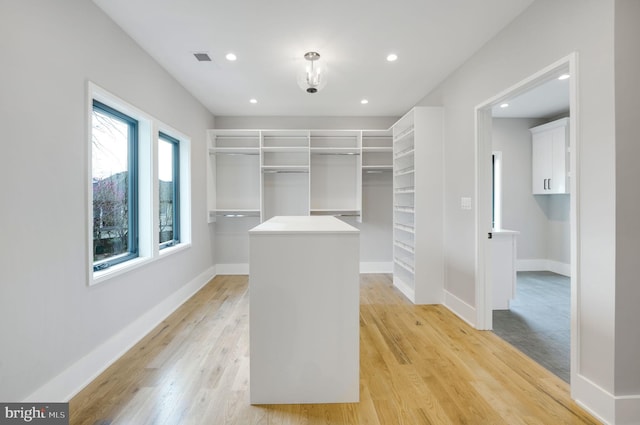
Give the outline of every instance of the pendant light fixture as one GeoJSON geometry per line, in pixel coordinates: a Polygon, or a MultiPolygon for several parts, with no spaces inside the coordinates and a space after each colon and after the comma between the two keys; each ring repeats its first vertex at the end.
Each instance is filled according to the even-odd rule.
{"type": "Polygon", "coordinates": [[[299,86],[308,93],[316,93],[326,86],[326,68],[319,62],[320,54],[316,52],[312,51],[305,53],[304,57],[307,62],[304,73],[301,73],[298,79],[299,86]]]}

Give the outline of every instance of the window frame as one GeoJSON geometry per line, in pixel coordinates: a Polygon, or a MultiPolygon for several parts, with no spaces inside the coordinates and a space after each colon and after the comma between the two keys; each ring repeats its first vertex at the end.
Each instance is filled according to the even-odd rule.
{"type": "MultiPolygon", "coordinates": [[[[124,253],[98,261],[93,261],[93,272],[105,270],[111,267],[138,257],[139,253],[138,240],[139,242],[139,226],[138,205],[139,201],[138,190],[138,132],[139,122],[134,118],[94,98],[92,101],[92,114],[97,111],[112,118],[114,118],[126,124],[128,129],[127,136],[127,205],[128,209],[127,226],[127,244],[128,252],[124,253]]],[[[94,222],[93,211],[93,191],[91,200],[92,208],[92,223],[94,222]]],[[[90,168],[93,182],[93,159],[90,168]]],[[[93,123],[90,130],[93,138],[93,123]]],[[[92,247],[92,256],[95,255],[92,247]]]]}
{"type": "MultiPolygon", "coordinates": [[[[159,250],[174,246],[180,243],[180,187],[180,140],[167,134],[166,132],[160,131],[158,134],[158,144],[161,140],[172,144],[172,150],[173,192],[173,212],[172,221],[173,239],[159,244],[159,250]]],[[[158,239],[160,239],[160,230],[158,225],[158,239]]]]}

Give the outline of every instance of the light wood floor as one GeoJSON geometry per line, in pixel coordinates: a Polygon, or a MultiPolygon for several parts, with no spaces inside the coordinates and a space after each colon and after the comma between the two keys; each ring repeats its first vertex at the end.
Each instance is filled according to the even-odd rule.
{"type": "Polygon", "coordinates": [[[253,406],[249,404],[248,296],[246,276],[218,276],[70,401],[70,423],[94,425],[121,424],[240,424],[380,424],[510,424],[599,424],[571,400],[568,385],[532,361],[490,332],[477,332],[442,306],[413,306],[392,286],[389,275],[362,275],[360,321],[361,392],[359,404],[281,405],[253,406]]]}

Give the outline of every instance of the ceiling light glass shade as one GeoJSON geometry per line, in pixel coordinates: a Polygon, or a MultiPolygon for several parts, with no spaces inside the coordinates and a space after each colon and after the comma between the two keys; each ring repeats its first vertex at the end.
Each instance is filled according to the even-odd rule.
{"type": "Polygon", "coordinates": [[[302,89],[308,93],[315,93],[321,90],[326,86],[327,80],[327,66],[319,61],[320,55],[316,52],[309,52],[304,55],[304,57],[307,62],[304,71],[298,75],[298,84],[302,89]]]}

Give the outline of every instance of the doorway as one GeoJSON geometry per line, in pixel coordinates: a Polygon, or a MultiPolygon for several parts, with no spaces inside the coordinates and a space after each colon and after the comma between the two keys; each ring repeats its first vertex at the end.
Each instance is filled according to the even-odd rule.
{"type": "Polygon", "coordinates": [[[570,195],[567,201],[569,205],[570,249],[570,264],[568,268],[571,305],[570,310],[571,323],[570,338],[570,352],[571,376],[576,369],[578,356],[577,337],[578,333],[576,311],[576,296],[579,283],[577,241],[578,216],[577,212],[578,198],[578,175],[577,171],[578,139],[576,132],[578,116],[576,101],[577,76],[576,57],[574,53],[547,67],[505,91],[489,99],[476,107],[476,197],[478,205],[476,219],[476,308],[478,329],[493,330],[493,283],[494,271],[491,240],[492,224],[496,217],[494,209],[493,172],[492,162],[493,146],[493,110],[556,79],[563,74],[569,74],[569,108],[571,112],[571,118],[569,126],[569,170],[569,189],[570,195]]]}

